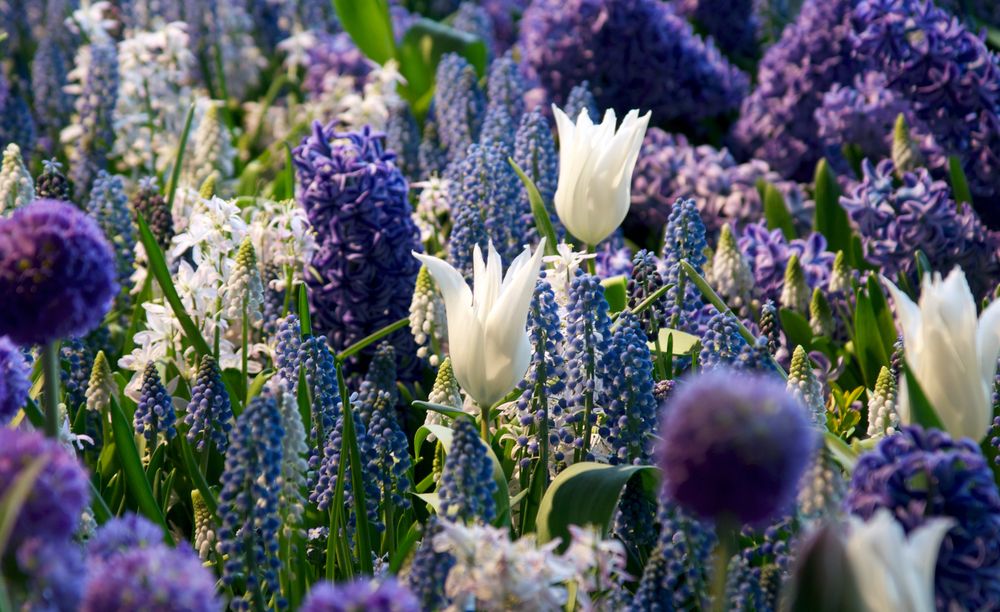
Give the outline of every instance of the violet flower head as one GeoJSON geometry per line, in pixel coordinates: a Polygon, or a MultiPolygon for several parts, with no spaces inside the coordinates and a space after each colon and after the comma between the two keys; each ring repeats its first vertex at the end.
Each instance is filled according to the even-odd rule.
{"type": "Polygon", "coordinates": [[[661,441],[658,450],[658,463],[662,470],[666,498],[705,518],[730,518],[746,524],[760,524],[788,509],[793,502],[799,481],[815,450],[817,441],[808,420],[806,410],[774,377],[752,377],[722,368],[700,375],[679,386],[662,408],[661,441]]]}
{"type": "Polygon", "coordinates": [[[81,513],[89,500],[89,483],[87,474],[73,453],[62,446],[58,441],[44,437],[40,432],[17,429],[0,428],[0,496],[6,494],[26,468],[39,458],[46,459],[39,475],[29,492],[11,533],[15,542],[32,537],[54,540],[70,538],[76,530],[81,513]]]}
{"type": "Polygon", "coordinates": [[[938,610],[966,609],[975,610],[995,608],[1000,602],[1000,496],[990,467],[977,444],[966,438],[954,440],[947,434],[935,429],[906,426],[897,434],[883,438],[876,448],[862,455],[856,465],[845,504],[849,511],[867,520],[881,508],[890,510],[906,531],[911,532],[936,516],[950,518],[956,522],[945,536],[938,554],[935,575],[935,597],[938,610]]]}
{"type": "Polygon", "coordinates": [[[123,612],[138,612],[144,610],[183,610],[187,612],[219,612],[223,606],[216,593],[215,578],[188,545],[172,548],[159,544],[151,547],[131,549],[112,556],[103,562],[90,575],[80,608],[81,612],[102,612],[108,610],[123,612]]]}
{"type": "Polygon", "coordinates": [[[327,90],[327,80],[332,77],[349,76],[356,78],[355,85],[359,90],[365,83],[368,75],[372,69],[372,64],[354,43],[346,31],[335,34],[321,36],[316,44],[308,50],[306,71],[303,80],[303,88],[313,96],[319,97],[327,90]]]}
{"type": "Polygon", "coordinates": [[[760,26],[756,11],[756,0],[676,0],[675,5],[679,14],[693,21],[704,32],[711,37],[725,55],[746,58],[753,58],[757,52],[757,39],[760,26]]]}
{"type": "Polygon", "coordinates": [[[825,237],[816,231],[803,238],[797,238],[787,242],[780,229],[768,230],[765,221],[746,226],[738,241],[739,249],[749,263],[754,275],[756,289],[763,296],[776,302],[780,301],[780,296],[789,259],[793,254],[798,256],[799,262],[805,274],[806,282],[811,289],[824,285],[830,274],[836,255],[828,251],[825,237]]]}
{"type": "Polygon", "coordinates": [[[850,84],[858,70],[850,42],[851,25],[850,16],[855,0],[806,0],[795,22],[785,29],[780,40],[767,51],[759,65],[756,90],[743,101],[740,119],[734,127],[732,136],[742,155],[764,160],[783,177],[809,180],[821,155],[814,116],[815,110],[821,105],[824,94],[836,83],[850,84]]]}
{"type": "MultiPolygon", "coordinates": [[[[410,252],[421,250],[419,232],[412,219],[412,210],[407,198],[407,183],[394,162],[394,154],[384,151],[382,134],[365,127],[359,132],[336,132],[333,124],[323,127],[317,121],[312,131],[293,152],[297,173],[297,196],[317,234],[318,249],[310,262],[312,271],[307,278],[314,330],[327,336],[333,349],[339,351],[370,334],[408,315],[415,281],[420,265],[410,252]]],[[[402,379],[408,379],[416,374],[415,344],[407,327],[389,337],[400,363],[402,379]]],[[[352,371],[362,371],[365,364],[353,359],[348,365],[352,371]]],[[[361,360],[366,360],[374,350],[372,346],[361,360]]]]}
{"type": "Polygon", "coordinates": [[[34,537],[25,541],[17,547],[16,556],[18,569],[28,577],[28,589],[27,598],[22,609],[27,610],[48,611],[77,610],[83,592],[87,570],[82,548],[79,543],[72,539],[49,540],[42,538],[34,537]]]}
{"type": "Polygon", "coordinates": [[[875,166],[867,159],[862,166],[863,179],[841,197],[840,202],[858,229],[864,246],[866,259],[890,278],[901,272],[915,278],[916,265],[914,256],[919,249],[925,254],[934,270],[948,270],[957,265],[965,270],[977,296],[993,288],[999,266],[996,257],[1000,242],[1000,235],[986,228],[970,206],[956,204],[946,183],[932,179],[925,167],[904,174],[901,183],[897,188],[893,162],[885,159],[875,166]]]}
{"type": "Polygon", "coordinates": [[[83,336],[100,324],[118,292],[114,252],[94,220],[70,204],[54,200],[37,200],[0,222],[0,293],[4,298],[0,303],[0,334],[5,334],[18,344],[44,344],[60,338],[83,336]]]}
{"type": "Polygon", "coordinates": [[[30,369],[20,349],[4,336],[0,336],[0,426],[7,425],[24,404],[27,399],[31,383],[29,378],[30,374],[30,369]]]}
{"type": "Polygon", "coordinates": [[[300,612],[419,612],[421,608],[417,599],[409,590],[390,577],[380,582],[370,579],[359,579],[352,582],[335,584],[323,580],[313,586],[300,608],[300,612]]]}
{"type": "Polygon", "coordinates": [[[724,59],[711,41],[703,41],[669,4],[655,0],[535,0],[521,19],[521,44],[528,73],[540,82],[556,103],[563,104],[573,86],[587,79],[600,107],[611,108],[622,115],[637,105],[637,92],[642,92],[641,105],[652,111],[654,120],[659,122],[682,118],[693,120],[715,116],[735,109],[748,89],[748,78],[724,59]]]}
{"type": "Polygon", "coordinates": [[[113,518],[99,527],[95,533],[87,543],[87,555],[90,560],[97,562],[107,561],[116,555],[122,554],[137,549],[147,548],[162,544],[163,540],[163,532],[160,527],[143,517],[130,512],[124,516],[113,518]]]}

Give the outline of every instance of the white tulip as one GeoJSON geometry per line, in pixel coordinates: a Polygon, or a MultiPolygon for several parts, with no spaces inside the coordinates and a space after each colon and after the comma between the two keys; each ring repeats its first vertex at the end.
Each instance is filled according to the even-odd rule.
{"type": "Polygon", "coordinates": [[[413,253],[428,269],[444,297],[448,329],[449,351],[455,376],[463,389],[482,407],[489,407],[509,393],[523,378],[529,365],[531,351],[526,326],[528,311],[540,269],[544,247],[544,238],[533,253],[527,247],[511,264],[503,277],[500,256],[490,243],[488,260],[484,262],[479,245],[474,248],[474,289],[470,290],[460,272],[442,259],[413,253]]]}
{"type": "Polygon", "coordinates": [[[581,111],[575,125],[563,111],[553,106],[558,131],[560,171],[555,200],[556,211],[564,226],[578,239],[589,245],[596,245],[606,238],[620,226],[629,211],[631,179],[651,113],[639,117],[638,110],[630,110],[617,130],[615,111],[608,109],[601,124],[594,125],[586,111],[581,111]]]}
{"type": "Polygon", "coordinates": [[[851,531],[846,544],[847,556],[866,610],[870,612],[935,612],[934,590],[935,567],[942,539],[955,521],[948,518],[936,518],[930,520],[906,536],[901,525],[897,522],[889,510],[882,508],[866,523],[854,517],[851,518],[851,531]]]}
{"type": "MultiPolygon", "coordinates": [[[[976,304],[963,272],[957,266],[942,283],[940,273],[925,276],[918,305],[888,280],[883,279],[893,296],[896,313],[902,332],[906,361],[948,433],[955,437],[968,437],[978,442],[987,434],[992,422],[992,392],[1000,343],[1000,300],[993,302],[977,320],[976,304]]],[[[899,416],[902,423],[911,424],[913,417],[906,385],[904,381],[900,386],[899,416]]]]}

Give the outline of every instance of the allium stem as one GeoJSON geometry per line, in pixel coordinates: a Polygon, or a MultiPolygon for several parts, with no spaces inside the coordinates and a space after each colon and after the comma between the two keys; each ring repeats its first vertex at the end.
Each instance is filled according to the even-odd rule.
{"type": "Polygon", "coordinates": [[[733,553],[733,543],[738,531],[737,523],[724,516],[718,518],[716,528],[718,542],[715,551],[711,590],[713,612],[724,612],[729,608],[726,604],[726,588],[728,565],[733,553]]]}
{"type": "Polygon", "coordinates": [[[55,439],[58,435],[59,423],[60,364],[59,355],[59,341],[54,341],[45,345],[42,349],[42,363],[44,379],[45,434],[55,439]]]}

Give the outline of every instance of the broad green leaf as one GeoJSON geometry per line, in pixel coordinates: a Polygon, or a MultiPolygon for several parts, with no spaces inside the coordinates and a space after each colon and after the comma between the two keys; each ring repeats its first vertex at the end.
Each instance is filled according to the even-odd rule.
{"type": "Polygon", "coordinates": [[[779,319],[783,330],[791,346],[801,345],[807,351],[811,349],[813,335],[812,330],[807,319],[799,313],[786,308],[779,309],[779,319]]]}
{"type": "MultiPolygon", "coordinates": [[[[397,51],[401,74],[406,80],[406,85],[401,90],[405,98],[410,102],[414,112],[419,117],[425,113],[430,102],[427,93],[433,90],[436,69],[441,57],[447,53],[457,53],[467,59],[475,68],[479,76],[484,76],[487,63],[487,50],[482,40],[471,34],[457,30],[441,23],[422,18],[414,22],[407,31],[397,51]]],[[[352,2],[357,0],[339,0],[343,2],[352,2]]]]}
{"type": "Polygon", "coordinates": [[[873,389],[881,366],[889,366],[889,358],[882,339],[878,321],[866,289],[858,289],[854,317],[854,349],[865,380],[866,387],[873,389]]]}
{"type": "Polygon", "coordinates": [[[762,198],[765,218],[769,229],[780,229],[787,240],[797,238],[794,226],[794,221],[788,209],[783,195],[773,184],[765,182],[759,187],[762,191],[762,198]]]}
{"type": "Polygon", "coordinates": [[[310,312],[306,286],[304,283],[299,285],[298,294],[298,302],[300,325],[301,334],[304,338],[312,335],[311,317],[310,312]]]}
{"type": "Polygon", "coordinates": [[[338,19],[341,25],[361,51],[369,58],[377,63],[382,64],[396,56],[395,42],[389,10],[388,0],[332,0],[338,19]]]}
{"type": "Polygon", "coordinates": [[[627,280],[625,276],[615,276],[610,278],[602,279],[601,284],[604,290],[604,295],[609,307],[609,313],[615,313],[624,311],[627,307],[627,280]]]}
{"type": "Polygon", "coordinates": [[[594,525],[606,533],[626,484],[633,478],[640,478],[643,491],[651,498],[655,498],[660,477],[658,468],[646,465],[622,465],[614,466],[591,462],[575,463],[562,472],[552,481],[541,502],[536,521],[538,541],[544,543],[560,538],[564,546],[569,542],[569,525],[583,526],[594,525]]]}
{"type": "MultiPolygon", "coordinates": [[[[487,451],[493,462],[494,468],[494,479],[497,485],[497,489],[493,496],[497,507],[497,517],[493,524],[497,526],[509,526],[511,521],[510,510],[510,497],[506,478],[500,462],[491,448],[486,446],[487,451]]],[[[435,435],[444,448],[446,453],[449,452],[452,440],[452,428],[441,425],[432,424],[420,427],[435,435]]]]}
{"type": "Polygon", "coordinates": [[[838,463],[846,470],[850,472],[856,463],[858,454],[841,438],[832,432],[826,431],[823,435],[825,445],[827,449],[838,463]]]}
{"type": "Polygon", "coordinates": [[[136,501],[141,512],[162,527],[165,540],[173,546],[174,541],[160,508],[155,499],[149,482],[143,469],[141,460],[135,445],[133,428],[127,421],[116,400],[111,398],[111,414],[112,430],[118,457],[123,469],[130,493],[136,501]]]}
{"type": "Polygon", "coordinates": [[[175,440],[176,443],[180,449],[185,468],[188,476],[197,490],[199,491],[206,506],[214,516],[217,512],[217,503],[216,498],[198,464],[194,457],[193,452],[185,435],[178,435],[175,440]]]}
{"type": "Polygon", "coordinates": [[[251,382],[248,390],[247,399],[248,402],[262,392],[264,386],[267,382],[274,374],[274,370],[264,370],[257,374],[251,382]]]}
{"type": "Polygon", "coordinates": [[[926,396],[916,377],[912,375],[912,371],[908,363],[904,361],[903,368],[911,417],[912,421],[926,428],[935,428],[946,432],[945,428],[932,404],[926,396]]]}
{"type": "Polygon", "coordinates": [[[949,156],[948,160],[949,168],[950,182],[954,198],[957,203],[972,204],[972,198],[966,175],[962,167],[961,162],[956,156],[949,156]]]}
{"type": "Polygon", "coordinates": [[[410,527],[406,534],[398,544],[396,550],[392,552],[390,557],[389,574],[396,574],[402,566],[406,559],[418,540],[420,539],[421,531],[419,523],[415,522],[410,525],[410,527]]]}
{"type": "Polygon", "coordinates": [[[815,204],[814,229],[823,234],[828,243],[828,249],[832,252],[843,250],[850,263],[856,266],[858,262],[852,259],[851,238],[852,234],[847,214],[839,202],[840,190],[837,181],[826,160],[822,158],[817,166],[814,181],[814,196],[815,204]]]}
{"type": "Polygon", "coordinates": [[[894,344],[899,336],[895,326],[892,313],[887,302],[882,286],[875,275],[869,275],[867,283],[867,290],[870,303],[878,325],[879,331],[886,354],[891,356],[894,344]]]}
{"type": "MultiPolygon", "coordinates": [[[[669,328],[662,328],[658,330],[658,344],[664,352],[668,352],[673,355],[687,355],[700,341],[699,337],[682,331],[669,328]]],[[[656,342],[647,342],[652,353],[656,351],[656,342]]]]}
{"type": "Polygon", "coordinates": [[[550,218],[549,212],[537,187],[512,158],[507,159],[522,182],[527,192],[533,215],[536,229],[539,235],[545,237],[546,241],[545,247],[547,256],[557,255],[558,239],[550,218]]]}

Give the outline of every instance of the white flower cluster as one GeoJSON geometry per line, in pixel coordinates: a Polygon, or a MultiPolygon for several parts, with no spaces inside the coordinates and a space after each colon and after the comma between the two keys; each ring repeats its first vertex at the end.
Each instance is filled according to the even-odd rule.
{"type": "Polygon", "coordinates": [[[283,290],[288,280],[285,275],[291,273],[293,282],[302,280],[303,265],[308,263],[317,249],[316,236],[304,210],[293,200],[276,201],[264,199],[256,199],[253,206],[249,208],[249,233],[262,268],[279,268],[286,274],[277,279],[270,279],[270,289],[283,290]]]}
{"type": "Polygon", "coordinates": [[[507,529],[483,525],[467,525],[442,521],[442,529],[433,539],[435,551],[450,553],[456,561],[446,580],[445,591],[452,603],[449,609],[456,612],[468,609],[495,611],[515,609],[530,612],[565,608],[569,595],[568,583],[576,582],[578,608],[584,610],[612,609],[603,605],[599,597],[603,591],[613,589],[624,576],[625,554],[620,541],[606,541],[583,529],[572,529],[572,542],[564,554],[557,554],[558,540],[539,546],[530,535],[511,542],[507,529]]]}
{"type": "Polygon", "coordinates": [[[219,180],[229,179],[233,175],[235,152],[229,131],[219,117],[220,102],[201,97],[197,103],[193,131],[183,165],[183,172],[180,183],[197,190],[214,173],[219,180]]]}
{"type": "Polygon", "coordinates": [[[0,215],[8,213],[14,209],[23,207],[35,199],[34,183],[30,174],[25,166],[18,144],[9,143],[4,151],[0,165],[0,215]]]}
{"type": "Polygon", "coordinates": [[[444,221],[450,213],[449,193],[450,181],[434,175],[425,181],[414,183],[410,186],[421,189],[417,204],[412,216],[415,223],[420,231],[422,241],[429,249],[433,246],[429,242],[443,236],[442,227],[444,221]]]}
{"type": "Polygon", "coordinates": [[[118,44],[120,88],[115,111],[115,152],[128,168],[143,168],[148,172],[163,172],[176,156],[177,139],[182,131],[187,110],[193,98],[192,86],[196,60],[191,50],[185,23],[175,22],[162,25],[158,30],[134,32],[118,44]]]}
{"type": "Polygon", "coordinates": [[[267,66],[267,61],[256,44],[253,35],[254,23],[246,8],[246,3],[228,0],[216,3],[216,26],[219,33],[218,45],[227,95],[231,98],[244,99],[260,82],[262,70],[267,66]]]}

